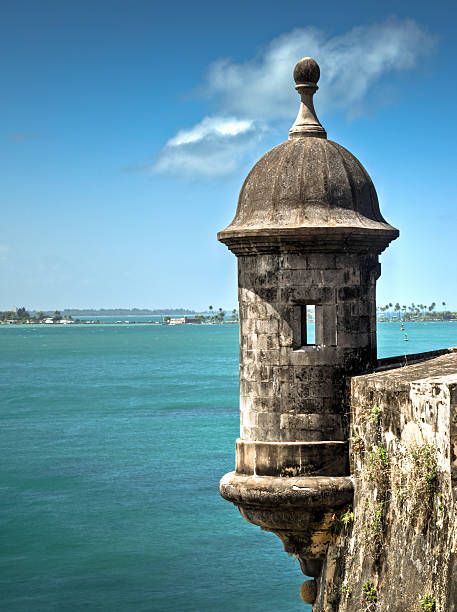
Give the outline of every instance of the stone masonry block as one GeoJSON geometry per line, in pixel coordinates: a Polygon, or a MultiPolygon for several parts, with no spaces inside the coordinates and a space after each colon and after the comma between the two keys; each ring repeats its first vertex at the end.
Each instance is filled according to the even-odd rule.
{"type": "Polygon", "coordinates": [[[336,269],[336,256],[332,254],[314,253],[309,253],[306,257],[306,263],[308,269],[336,269]]]}
{"type": "Polygon", "coordinates": [[[288,270],[302,270],[307,267],[306,256],[304,255],[288,253],[280,256],[278,261],[279,265],[279,269],[288,270]]]}
{"type": "Polygon", "coordinates": [[[270,318],[266,320],[256,320],[254,324],[254,331],[259,334],[274,334],[279,333],[279,318],[270,318]]]}

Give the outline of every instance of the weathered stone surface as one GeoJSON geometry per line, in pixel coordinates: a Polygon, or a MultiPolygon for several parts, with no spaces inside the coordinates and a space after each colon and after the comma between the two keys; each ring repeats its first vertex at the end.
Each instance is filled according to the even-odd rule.
{"type": "Polygon", "coordinates": [[[305,603],[313,604],[315,602],[317,594],[317,582],[313,579],[304,581],[301,587],[300,592],[302,598],[305,603]]]}
{"type": "Polygon", "coordinates": [[[347,474],[348,469],[347,452],[347,441],[302,441],[298,442],[250,441],[239,439],[236,444],[236,468],[238,473],[248,475],[288,477],[293,476],[341,476],[347,474]]]}
{"type": "Polygon", "coordinates": [[[341,506],[351,501],[353,493],[353,483],[350,477],[308,477],[304,476],[284,478],[262,476],[251,476],[230,472],[221,479],[220,488],[222,496],[238,504],[272,506],[297,507],[315,509],[320,509],[323,505],[334,506],[341,506]]]}
{"type": "Polygon", "coordinates": [[[299,241],[307,252],[380,252],[398,235],[398,231],[385,222],[380,212],[376,191],[365,169],[351,153],[339,145],[327,139],[312,137],[293,138],[279,145],[259,160],[248,176],[241,191],[236,215],[232,223],[218,234],[218,238],[225,243],[236,253],[261,253],[268,250],[268,245],[274,245],[280,250],[299,241]]]}
{"type": "Polygon", "coordinates": [[[319,594],[314,611],[359,611],[365,599],[363,585],[371,584],[376,592],[376,609],[388,612],[407,612],[422,609],[419,601],[431,601],[437,612],[455,612],[457,608],[456,578],[457,532],[457,498],[456,494],[457,438],[457,352],[450,352],[428,360],[422,359],[411,365],[353,378],[352,387],[351,464],[355,482],[354,519],[330,547],[320,584],[319,594]]]}
{"type": "Polygon", "coordinates": [[[307,575],[318,576],[331,536],[330,528],[333,522],[335,513],[351,500],[353,495],[353,485],[351,479],[346,477],[286,477],[251,476],[231,472],[223,477],[220,484],[221,496],[237,505],[243,517],[250,522],[276,534],[282,541],[287,552],[297,557],[307,575]]]}
{"type": "Polygon", "coordinates": [[[346,378],[348,374],[369,371],[376,363],[375,308],[375,285],[378,274],[377,258],[370,255],[348,255],[347,267],[343,267],[344,255],[338,255],[338,270],[335,255],[286,255],[264,254],[257,257],[239,257],[239,281],[241,340],[240,362],[241,438],[253,441],[290,441],[343,440],[347,435],[346,424],[340,415],[346,411],[346,378]],[[300,346],[300,314],[296,307],[301,303],[316,303],[316,345],[300,346]],[[303,415],[326,413],[318,432],[303,415]],[[279,295],[273,288],[284,286],[279,295]],[[333,427],[325,426],[323,422],[334,423],[333,427]],[[282,266],[285,260],[289,266],[286,270],[282,266]],[[264,282],[270,286],[265,292],[264,282]]]}

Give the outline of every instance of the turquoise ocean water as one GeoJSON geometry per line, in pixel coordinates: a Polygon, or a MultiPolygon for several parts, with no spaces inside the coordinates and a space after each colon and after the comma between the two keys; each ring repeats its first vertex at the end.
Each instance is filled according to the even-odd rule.
{"type": "MultiPolygon", "coordinates": [[[[0,609],[10,612],[90,610],[127,611],[240,611],[285,612],[304,611],[297,592],[303,579],[295,561],[283,553],[278,539],[245,522],[233,507],[218,496],[218,478],[233,468],[235,439],[238,433],[238,326],[201,326],[101,325],[97,326],[4,326],[0,328],[0,490],[0,609]]],[[[379,324],[379,355],[388,356],[457,345],[457,322],[406,323],[407,343],[397,323],[379,324]]]]}

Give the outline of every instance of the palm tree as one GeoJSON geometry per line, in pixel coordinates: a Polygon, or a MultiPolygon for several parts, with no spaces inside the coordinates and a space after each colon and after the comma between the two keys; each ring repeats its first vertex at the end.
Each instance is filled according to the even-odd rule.
{"type": "Polygon", "coordinates": [[[209,318],[211,322],[213,318],[213,306],[211,305],[209,305],[209,310],[210,314],[209,318]]]}
{"type": "Polygon", "coordinates": [[[401,318],[400,313],[401,307],[399,303],[397,302],[395,305],[395,311],[399,313],[399,319],[401,318]]]}
{"type": "Polygon", "coordinates": [[[443,301],[442,303],[443,309],[443,315],[442,317],[444,321],[445,316],[445,312],[446,302],[443,301]]]}
{"type": "Polygon", "coordinates": [[[21,307],[16,310],[16,316],[20,319],[28,319],[30,316],[29,312],[27,311],[25,307],[21,307]]]}

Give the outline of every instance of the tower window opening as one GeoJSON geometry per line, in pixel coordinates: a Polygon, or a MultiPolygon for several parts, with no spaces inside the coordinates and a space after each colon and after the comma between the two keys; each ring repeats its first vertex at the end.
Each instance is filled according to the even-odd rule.
{"type": "Polygon", "coordinates": [[[301,308],[301,346],[311,346],[316,345],[316,305],[302,305],[301,308]]]}
{"type": "Polygon", "coordinates": [[[293,319],[291,322],[293,334],[293,349],[296,350],[309,346],[316,346],[322,343],[321,336],[319,330],[322,325],[319,326],[321,306],[313,304],[298,304],[294,306],[293,315],[293,319]]]}

